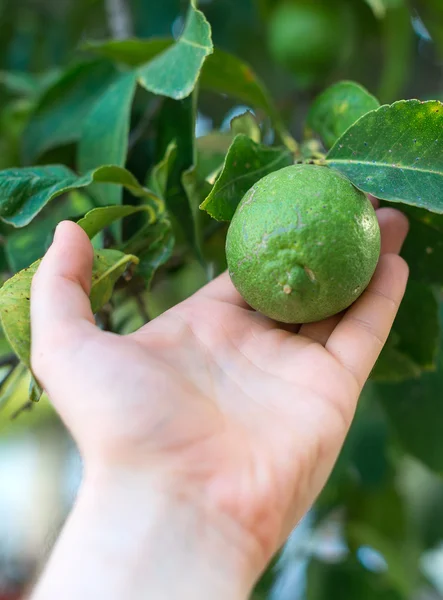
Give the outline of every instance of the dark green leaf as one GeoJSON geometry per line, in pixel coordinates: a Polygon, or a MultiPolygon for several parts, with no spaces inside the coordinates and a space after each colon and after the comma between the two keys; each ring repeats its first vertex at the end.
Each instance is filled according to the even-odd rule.
{"type": "Polygon", "coordinates": [[[363,524],[396,544],[403,544],[407,536],[408,523],[405,502],[397,489],[393,474],[383,486],[372,489],[355,484],[347,491],[346,502],[347,507],[346,518],[348,524],[363,524]]]}
{"type": "Polygon", "coordinates": [[[114,286],[118,279],[130,268],[138,264],[140,260],[136,256],[125,254],[117,250],[106,249],[95,253],[92,277],[92,283],[90,297],[92,312],[95,313],[110,300],[114,286]]]}
{"type": "Polygon", "coordinates": [[[230,126],[233,136],[240,134],[246,135],[254,141],[254,142],[259,143],[261,140],[261,131],[258,123],[254,115],[250,111],[246,111],[246,112],[233,118],[231,121],[230,126]]]}
{"type": "Polygon", "coordinates": [[[181,101],[165,99],[159,116],[157,141],[158,145],[157,152],[161,161],[166,156],[171,143],[175,143],[177,148],[174,161],[170,161],[168,165],[169,170],[167,180],[166,203],[173,219],[174,230],[177,239],[190,244],[195,247],[194,224],[187,196],[182,184],[182,173],[195,164],[195,127],[196,105],[196,92],[181,101]]]}
{"type": "Polygon", "coordinates": [[[383,103],[390,102],[402,98],[408,79],[411,75],[410,65],[413,59],[414,43],[414,32],[411,21],[411,10],[409,4],[405,0],[385,1],[386,14],[381,22],[383,47],[384,54],[382,74],[378,94],[383,103]]]}
{"type": "Polygon", "coordinates": [[[94,103],[114,79],[116,75],[116,69],[111,65],[100,60],[77,64],[64,73],[46,92],[41,98],[28,125],[23,138],[23,155],[25,162],[32,162],[40,155],[51,148],[76,141],[80,138],[83,124],[94,103]]]}
{"type": "Polygon", "coordinates": [[[201,258],[202,258],[202,233],[205,220],[208,216],[200,210],[200,205],[211,191],[211,185],[205,180],[199,178],[196,166],[191,168],[184,172],[182,176],[182,184],[188,198],[190,210],[193,219],[194,229],[194,236],[196,247],[201,258]]]}
{"type": "Polygon", "coordinates": [[[291,151],[295,151],[296,145],[293,139],[284,127],[281,118],[272,101],[264,85],[248,64],[234,56],[217,48],[212,55],[208,58],[202,70],[200,81],[201,88],[229,95],[257,108],[264,110],[271,118],[282,140],[291,151]]]}
{"type": "Polygon", "coordinates": [[[439,323],[438,304],[434,293],[431,288],[416,282],[410,281],[393,326],[394,331],[400,336],[398,349],[412,358],[422,369],[431,370],[435,369],[435,363],[439,342],[439,333],[440,327],[439,323]],[[416,332],[420,331],[419,337],[416,332]]]}
{"type": "Polygon", "coordinates": [[[247,136],[240,134],[234,140],[226,157],[222,172],[216,181],[211,192],[200,207],[205,210],[214,218],[227,221],[231,220],[238,205],[244,195],[259,179],[272,172],[293,164],[293,154],[287,149],[270,147],[255,143],[247,136]]]}
{"type": "Polygon", "coordinates": [[[33,96],[36,94],[38,87],[36,80],[31,74],[19,71],[0,71],[0,84],[4,86],[9,91],[17,95],[24,96],[33,96]]]}
{"type": "Polygon", "coordinates": [[[33,100],[46,90],[51,85],[58,79],[59,75],[58,70],[49,70],[37,76],[26,72],[18,71],[0,71],[0,85],[2,85],[10,92],[15,95],[29,98],[33,100]]]}
{"type": "Polygon", "coordinates": [[[352,487],[348,489],[344,499],[346,503],[346,535],[348,544],[352,551],[356,552],[361,546],[369,547],[379,552],[385,560],[388,568],[385,575],[387,581],[400,593],[408,597],[415,588],[419,580],[418,561],[419,557],[412,536],[410,536],[407,507],[405,500],[397,488],[394,471],[390,470],[391,476],[385,480],[384,486],[370,490],[360,486],[355,481],[352,487]]]}
{"type": "MultiPolygon", "coordinates": [[[[203,89],[229,95],[257,109],[261,109],[270,116],[280,136],[287,146],[294,150],[296,146],[294,141],[283,125],[281,118],[265,86],[249,65],[233,55],[216,47],[213,53],[206,58],[201,70],[199,85],[203,89]]],[[[134,40],[121,40],[89,43],[86,48],[97,54],[131,66],[139,66],[150,61],[156,56],[173,44],[173,39],[134,40]]]]}
{"type": "Polygon", "coordinates": [[[439,341],[439,328],[438,304],[434,293],[430,287],[411,280],[409,283],[398,313],[389,339],[381,354],[372,374],[373,379],[380,381],[400,381],[419,376],[423,370],[434,370],[439,341]],[[416,332],[420,331],[419,337],[416,332]]]}
{"type": "Polygon", "coordinates": [[[379,552],[386,561],[388,568],[384,578],[390,585],[395,590],[405,598],[409,598],[419,582],[419,576],[417,564],[419,556],[413,557],[416,559],[413,563],[409,558],[405,546],[404,539],[402,547],[403,553],[399,549],[398,542],[384,535],[374,528],[363,523],[353,523],[348,526],[348,539],[355,548],[362,546],[369,547],[379,552]]]}
{"type": "Polygon", "coordinates": [[[30,402],[38,402],[43,394],[43,389],[38,382],[35,377],[31,374],[28,394],[30,402]]]}
{"type": "Polygon", "coordinates": [[[354,558],[349,558],[346,562],[334,563],[324,563],[316,559],[310,561],[307,573],[307,600],[323,600],[327,599],[342,600],[404,600],[404,596],[394,589],[383,574],[373,573],[367,570],[354,558]]]}
{"type": "Polygon", "coordinates": [[[371,378],[376,381],[398,382],[419,377],[423,370],[407,355],[398,350],[399,336],[392,331],[387,341],[371,374],[371,378]]]}
{"type": "Polygon", "coordinates": [[[146,287],[149,287],[156,270],[170,258],[174,247],[174,237],[171,225],[167,218],[161,218],[157,222],[145,224],[124,246],[125,252],[135,253],[139,256],[140,260],[138,268],[138,273],[144,278],[146,287]]]}
{"type": "Polygon", "coordinates": [[[51,244],[54,231],[58,223],[65,219],[75,219],[92,208],[92,200],[83,194],[74,191],[61,198],[48,210],[44,210],[32,223],[27,226],[7,235],[5,249],[8,262],[13,272],[19,271],[29,266],[43,255],[51,244]]]}
{"type": "Polygon", "coordinates": [[[432,40],[435,44],[439,60],[443,55],[443,6],[440,0],[418,0],[417,11],[420,17],[424,21],[424,25],[430,33],[432,40]]]}
{"type": "Polygon", "coordinates": [[[426,210],[403,205],[402,209],[409,219],[410,229],[402,250],[402,255],[408,263],[410,270],[410,275],[412,279],[428,284],[443,284],[443,215],[432,213],[426,210]]]}
{"type": "Polygon", "coordinates": [[[389,418],[391,427],[397,435],[405,450],[423,462],[430,468],[441,474],[443,470],[443,446],[441,442],[441,433],[443,429],[443,406],[441,401],[443,385],[443,346],[441,343],[437,363],[437,368],[436,372],[422,374],[421,378],[397,384],[381,383],[372,384],[371,387],[381,402],[389,418]]]}
{"type": "MultiPolygon", "coordinates": [[[[30,346],[31,342],[30,321],[30,293],[32,279],[40,263],[38,260],[28,268],[18,273],[6,282],[0,290],[0,318],[4,332],[15,353],[26,366],[30,369],[30,346]]],[[[105,250],[95,253],[90,298],[93,312],[97,311],[110,299],[114,285],[119,278],[127,269],[130,265],[137,264],[138,260],[135,256],[127,255],[115,250],[105,250]]]]}
{"type": "Polygon", "coordinates": [[[320,95],[311,106],[307,118],[307,125],[323,139],[327,147],[331,147],[342,134],[356,121],[365,114],[380,107],[378,100],[359,84],[349,81],[342,81],[331,86],[320,95]]]}
{"type": "Polygon", "coordinates": [[[169,176],[175,162],[177,153],[177,145],[175,141],[169,143],[166,149],[165,155],[161,161],[153,168],[148,179],[148,186],[161,198],[166,200],[168,182],[169,176]]]}
{"type": "Polygon", "coordinates": [[[125,217],[138,212],[144,212],[148,213],[150,222],[156,221],[156,213],[150,205],[141,205],[137,206],[125,205],[120,205],[118,206],[114,206],[94,208],[85,215],[78,223],[86,232],[90,239],[94,238],[98,233],[115,222],[125,217]]]}
{"type": "Polygon", "coordinates": [[[151,92],[178,100],[189,96],[195,87],[201,68],[206,57],[214,51],[211,39],[211,28],[202,12],[198,11],[191,2],[184,30],[178,41],[172,46],[154,58],[145,66],[140,67],[138,71],[138,80],[141,85],[151,92]]]}
{"type": "Polygon", "coordinates": [[[110,40],[87,42],[83,47],[85,50],[90,51],[97,55],[129,66],[136,67],[148,62],[172,46],[175,41],[171,38],[161,38],[157,39],[140,39],[110,40]]]}
{"type": "MultiPolygon", "coordinates": [[[[153,277],[157,269],[168,261],[172,254],[174,246],[174,235],[169,221],[159,221],[158,224],[154,224],[152,228],[152,241],[141,254],[140,259],[140,271],[145,280],[147,287],[151,284],[153,277]]],[[[147,231],[144,233],[148,234],[151,233],[147,231]]]]}
{"type": "MultiPolygon", "coordinates": [[[[135,74],[131,72],[120,75],[104,92],[93,106],[84,122],[78,150],[78,167],[81,172],[86,172],[102,165],[117,165],[123,167],[126,161],[132,102],[136,86],[135,74]]],[[[122,187],[103,184],[95,186],[90,190],[99,205],[120,204],[122,195],[122,187]]]]}
{"type": "Polygon", "coordinates": [[[63,165],[49,165],[40,167],[17,169],[9,169],[0,172],[0,216],[3,221],[16,227],[22,227],[28,224],[43,208],[49,201],[62,194],[71,190],[88,186],[92,183],[111,183],[124,186],[135,196],[143,198],[156,210],[162,210],[163,202],[149,190],[140,185],[130,172],[118,166],[104,166],[89,172],[82,176],[78,176],[72,171],[63,165]]]}
{"type": "Polygon", "coordinates": [[[348,177],[358,188],[377,197],[394,202],[400,202],[425,208],[434,212],[443,213],[443,164],[441,158],[443,154],[443,104],[437,101],[421,102],[417,100],[397,102],[390,106],[384,106],[365,115],[339,139],[329,153],[327,159],[328,164],[348,177]]]}

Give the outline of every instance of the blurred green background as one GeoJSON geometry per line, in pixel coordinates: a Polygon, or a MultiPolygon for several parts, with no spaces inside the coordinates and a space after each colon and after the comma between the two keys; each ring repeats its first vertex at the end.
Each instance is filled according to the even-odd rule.
{"type": "MultiPolygon", "coordinates": [[[[422,432],[422,440],[409,446],[387,421],[386,403],[381,404],[370,386],[364,393],[355,423],[330,482],[312,511],[294,532],[285,548],[256,588],[256,599],[299,600],[435,600],[443,597],[443,480],[433,453],[441,453],[441,446],[423,449],[435,404],[443,400],[443,378],[434,377],[427,385],[435,403],[425,405],[426,426],[417,419],[410,426],[422,432]]],[[[300,136],[309,104],[326,85],[342,79],[355,79],[386,103],[402,98],[443,98],[443,0],[290,0],[200,0],[199,8],[204,11],[212,27],[214,44],[246,60],[266,83],[293,135],[300,136]]],[[[179,36],[188,2],[177,0],[0,0],[0,168],[23,166],[21,136],[38,98],[65,67],[84,54],[80,47],[89,39],[179,36]]],[[[21,381],[6,409],[0,413],[0,600],[25,598],[36,569],[45,557],[72,502],[82,472],[75,448],[47,402],[11,420],[28,395],[26,375],[14,372],[21,381]]],[[[206,274],[198,263],[191,260],[155,280],[149,299],[150,315],[156,315],[193,292],[206,281],[206,274]]],[[[196,134],[201,137],[213,130],[228,130],[231,118],[247,109],[226,96],[201,92],[196,134]]],[[[148,130],[128,158],[132,172],[145,172],[152,162],[155,131],[148,130]]],[[[45,162],[55,161],[70,164],[72,150],[68,145],[45,156],[45,162]]],[[[141,93],[135,100],[133,132],[143,116],[148,95],[141,93]]],[[[74,193],[66,201],[72,203],[72,214],[81,214],[88,206],[88,198],[74,193]]],[[[32,235],[29,240],[17,239],[24,265],[26,253],[35,254],[32,235]]],[[[412,391],[407,381],[404,388],[384,386],[384,398],[412,391]]],[[[435,417],[434,438],[443,446],[442,418],[435,417]]],[[[10,239],[7,247],[0,228],[0,254],[12,253],[10,239]]],[[[55,212],[46,224],[47,239],[59,218],[55,212]]],[[[133,316],[130,327],[137,326],[140,316],[133,316]]],[[[212,246],[215,255],[220,252],[216,238],[212,246]]],[[[0,365],[4,377],[10,367],[0,365]]],[[[220,154],[226,151],[226,142],[221,143],[220,154]]],[[[273,134],[270,127],[267,135],[271,143],[273,134]]],[[[127,313],[114,317],[128,320],[127,313]]],[[[204,157],[204,142],[199,149],[204,157]]]]}

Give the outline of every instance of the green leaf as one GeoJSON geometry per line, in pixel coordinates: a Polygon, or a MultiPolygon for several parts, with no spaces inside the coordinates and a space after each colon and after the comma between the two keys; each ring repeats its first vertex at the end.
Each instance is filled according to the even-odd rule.
{"type": "Polygon", "coordinates": [[[176,101],[168,98],[164,102],[158,119],[157,152],[160,160],[164,160],[171,143],[175,143],[177,147],[174,160],[169,160],[166,195],[166,204],[173,218],[174,230],[178,239],[182,238],[184,243],[188,243],[195,248],[196,242],[194,235],[195,230],[187,196],[182,184],[182,173],[193,166],[196,158],[195,139],[196,91],[182,101],[176,101]]]}
{"type": "Polygon", "coordinates": [[[150,205],[141,205],[137,206],[125,205],[121,205],[115,206],[94,208],[86,214],[83,218],[78,221],[78,225],[82,227],[90,239],[94,238],[98,233],[115,222],[127,216],[140,212],[147,212],[149,216],[149,221],[152,222],[156,219],[156,214],[150,205]]]}
{"type": "Polygon", "coordinates": [[[11,269],[15,273],[29,266],[38,259],[42,257],[52,242],[54,232],[58,223],[65,219],[76,219],[92,208],[92,200],[83,194],[74,191],[59,199],[49,210],[44,210],[30,225],[7,234],[5,248],[7,259],[11,269]]]}
{"type": "Polygon", "coordinates": [[[217,48],[212,55],[207,59],[201,73],[200,84],[202,88],[231,96],[255,107],[263,110],[270,116],[275,128],[285,145],[294,152],[297,146],[295,142],[286,129],[277,110],[274,105],[272,100],[264,85],[248,64],[234,56],[217,48]]]}
{"type": "MultiPolygon", "coordinates": [[[[32,279],[40,264],[39,260],[4,283],[0,291],[0,318],[5,335],[14,351],[19,358],[27,367],[31,369],[30,358],[31,333],[30,328],[30,293],[32,279]]],[[[94,260],[90,298],[93,312],[97,312],[110,299],[114,285],[119,278],[130,266],[138,263],[138,257],[124,254],[116,250],[104,250],[95,253],[94,260]]]]}
{"type": "Polygon", "coordinates": [[[175,240],[170,222],[164,220],[152,225],[150,231],[145,231],[145,239],[151,239],[150,243],[146,245],[146,249],[140,254],[140,272],[144,277],[146,285],[149,288],[156,270],[168,261],[172,254],[175,240]]]}
{"type": "Polygon", "coordinates": [[[177,145],[175,141],[171,141],[167,147],[163,158],[152,170],[148,179],[148,187],[161,198],[166,200],[168,180],[177,155],[177,145]]]}
{"type": "Polygon", "coordinates": [[[17,95],[31,97],[36,94],[38,87],[36,80],[31,74],[19,71],[0,71],[0,85],[2,85],[9,91],[17,95]]]}
{"type": "Polygon", "coordinates": [[[59,76],[58,70],[54,69],[43,72],[41,75],[36,75],[21,71],[0,71],[0,85],[2,85],[11,93],[15,95],[34,99],[42,93],[51,85],[52,85],[59,76]]]}
{"type": "Polygon", "coordinates": [[[327,163],[348,177],[358,188],[379,198],[395,202],[400,202],[424,208],[439,213],[443,213],[443,164],[441,160],[443,153],[443,137],[441,133],[443,125],[443,104],[437,101],[421,102],[417,100],[395,102],[392,106],[384,106],[363,116],[338,140],[327,156],[327,163]]]}
{"type": "Polygon", "coordinates": [[[95,102],[114,79],[117,73],[113,66],[100,60],[77,64],[69,69],[43,94],[38,103],[24,134],[23,141],[23,157],[25,162],[34,162],[39,155],[54,147],[78,141],[80,139],[83,123],[95,102]]]}
{"type": "Polygon", "coordinates": [[[369,547],[379,552],[383,557],[388,565],[388,569],[385,575],[386,581],[405,598],[410,598],[419,581],[419,574],[417,566],[419,556],[413,557],[417,559],[413,562],[408,558],[405,549],[406,545],[404,539],[401,547],[403,552],[399,551],[398,543],[397,543],[387,536],[382,535],[379,531],[363,523],[353,523],[348,526],[348,537],[355,547],[362,546],[369,547]]]}
{"type": "MultiPolygon", "coordinates": [[[[443,343],[440,339],[440,350],[437,360],[437,368],[435,372],[424,373],[420,378],[400,383],[371,383],[371,389],[381,403],[389,419],[390,425],[405,450],[420,460],[431,469],[441,474],[443,470],[443,446],[441,442],[441,433],[443,429],[443,406],[441,402],[441,391],[443,387],[443,343]]],[[[441,311],[439,317],[443,316],[441,311]]]]}
{"type": "Polygon", "coordinates": [[[432,40],[435,44],[439,60],[443,57],[443,7],[440,0],[419,0],[417,8],[417,11],[421,19],[423,19],[425,27],[427,28],[430,33],[432,40]]]}
{"type": "Polygon", "coordinates": [[[213,184],[223,165],[226,155],[233,140],[232,134],[228,132],[213,131],[207,135],[197,138],[196,142],[197,158],[197,169],[200,177],[206,179],[213,184]]]}
{"type": "Polygon", "coordinates": [[[396,544],[404,543],[408,533],[407,508],[404,500],[397,488],[397,483],[394,478],[395,473],[391,470],[390,475],[381,486],[371,489],[362,486],[356,481],[352,482],[351,487],[346,490],[346,520],[349,525],[361,524],[376,531],[396,544]]]}
{"type": "MultiPolygon", "coordinates": [[[[207,57],[201,69],[199,84],[202,89],[228,95],[242,101],[256,109],[260,109],[270,116],[282,140],[293,150],[296,146],[295,142],[285,128],[280,116],[264,84],[249,65],[235,56],[216,47],[213,53],[207,57]]],[[[141,40],[134,39],[130,40],[100,41],[87,44],[87,49],[99,55],[125,64],[134,67],[147,63],[163,51],[171,47],[173,43],[173,39],[161,39],[141,40]]]]}
{"type": "Polygon", "coordinates": [[[8,378],[5,384],[2,384],[0,391],[0,410],[4,408],[7,404],[13,397],[18,385],[19,385],[22,380],[27,372],[26,366],[20,362],[15,368],[12,374],[8,378]]]}
{"type": "Polygon", "coordinates": [[[363,488],[355,482],[347,492],[344,499],[346,506],[346,536],[349,547],[355,552],[362,546],[369,547],[379,552],[386,561],[388,568],[385,574],[386,582],[400,593],[408,597],[419,582],[419,553],[415,543],[414,537],[410,535],[408,507],[403,496],[399,492],[394,470],[390,469],[390,477],[386,479],[383,486],[372,489],[363,488]]]}
{"type": "Polygon", "coordinates": [[[125,252],[135,253],[139,256],[140,260],[138,268],[138,273],[145,279],[145,285],[149,288],[151,282],[156,270],[168,260],[172,254],[175,242],[171,224],[167,218],[164,217],[153,223],[149,223],[142,227],[123,247],[125,252]]]}
{"type": "Polygon", "coordinates": [[[261,140],[261,131],[258,123],[254,115],[250,111],[246,111],[246,112],[233,118],[231,121],[230,126],[233,136],[240,134],[244,134],[258,144],[261,140]]]}
{"type": "Polygon", "coordinates": [[[128,66],[136,67],[148,62],[172,46],[174,42],[173,38],[143,39],[137,39],[136,38],[123,40],[109,40],[86,42],[82,47],[84,50],[89,51],[97,55],[128,66]]]}
{"type": "Polygon", "coordinates": [[[16,227],[22,227],[28,224],[43,208],[50,201],[56,197],[71,190],[88,186],[94,182],[99,183],[111,183],[123,186],[135,196],[143,198],[155,210],[163,211],[163,202],[152,192],[142,186],[129,171],[117,166],[103,166],[81,176],[76,175],[73,171],[62,165],[47,165],[49,166],[33,167],[0,171],[0,218],[5,222],[16,227]]]}
{"type": "Polygon", "coordinates": [[[327,88],[315,101],[310,107],[307,119],[307,125],[322,138],[327,147],[331,147],[342,134],[356,121],[365,114],[380,107],[378,100],[359,84],[349,81],[342,81],[327,88]]]}
{"type": "Polygon", "coordinates": [[[406,214],[409,220],[410,226],[409,232],[403,247],[401,253],[409,265],[410,273],[410,277],[414,280],[428,284],[443,284],[443,271],[442,267],[443,259],[443,216],[425,210],[407,206],[403,206],[402,209],[406,214]]]}
{"type": "Polygon", "coordinates": [[[117,250],[108,249],[95,252],[92,279],[92,283],[90,295],[91,309],[94,314],[99,310],[110,300],[114,286],[120,277],[124,274],[131,268],[139,263],[138,257],[132,255],[124,254],[117,250]]]}
{"type": "Polygon", "coordinates": [[[432,289],[420,283],[410,280],[403,300],[401,304],[389,338],[372,373],[372,378],[377,381],[399,381],[420,376],[422,370],[434,370],[438,351],[440,327],[439,323],[438,302],[432,289]],[[419,337],[416,332],[420,331],[419,337]]]}
{"type": "Polygon", "coordinates": [[[211,185],[204,179],[199,179],[197,168],[193,166],[182,174],[182,184],[187,196],[194,226],[194,236],[196,247],[201,259],[202,257],[202,241],[203,243],[202,233],[205,221],[208,216],[200,210],[200,205],[211,191],[211,185]]]}
{"type": "Polygon", "coordinates": [[[198,11],[191,2],[183,33],[175,44],[153,59],[145,66],[140,67],[138,71],[138,80],[141,85],[151,92],[178,100],[189,96],[195,87],[202,66],[206,57],[214,51],[211,39],[211,28],[202,12],[198,11]]]}
{"type": "Polygon", "coordinates": [[[355,558],[349,558],[345,562],[325,563],[317,559],[311,560],[307,572],[307,600],[323,600],[327,599],[354,600],[404,600],[404,596],[394,589],[386,580],[385,574],[372,573],[364,568],[355,558]]]}
{"type": "Polygon", "coordinates": [[[379,98],[384,102],[390,102],[402,98],[408,79],[411,75],[411,63],[414,57],[414,32],[411,21],[411,8],[404,0],[385,0],[386,12],[381,24],[382,31],[383,51],[382,73],[378,93],[379,98]]]}
{"type": "Polygon", "coordinates": [[[394,332],[391,333],[371,373],[371,380],[383,382],[399,382],[419,377],[423,370],[407,355],[398,350],[398,345],[401,338],[394,332]]]}
{"type": "MultiPolygon", "coordinates": [[[[134,72],[128,72],[120,75],[104,92],[96,102],[89,113],[83,125],[78,151],[78,168],[82,173],[103,165],[113,164],[123,167],[126,161],[130,123],[131,108],[136,86],[136,80],[134,72]]],[[[120,204],[122,199],[122,188],[105,184],[95,186],[90,190],[99,205],[120,204]]]]}
{"type": "Polygon", "coordinates": [[[43,394],[44,390],[43,389],[38,382],[35,377],[31,374],[28,394],[30,402],[38,402],[43,394]]]}
{"type": "Polygon", "coordinates": [[[209,194],[200,207],[208,212],[214,219],[227,221],[231,220],[238,205],[245,194],[259,179],[272,172],[293,164],[293,154],[287,149],[270,147],[258,144],[245,135],[239,134],[234,140],[227,154],[222,171],[209,194]]]}

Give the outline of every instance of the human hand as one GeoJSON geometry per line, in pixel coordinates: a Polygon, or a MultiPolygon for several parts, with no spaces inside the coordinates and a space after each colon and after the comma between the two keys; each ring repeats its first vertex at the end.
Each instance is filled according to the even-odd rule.
{"type": "Polygon", "coordinates": [[[398,254],[407,232],[407,221],[401,213],[388,207],[377,211],[382,233],[382,255],[371,285],[347,312],[322,322],[295,327],[281,326],[247,307],[225,273],[185,301],[125,338],[96,328],[88,299],[93,249],[84,232],[70,221],[61,224],[32,284],[32,367],[77,443],[85,461],[85,479],[113,481],[109,489],[116,490],[119,481],[142,481],[165,495],[182,499],[226,539],[226,548],[234,547],[248,566],[249,586],[319,493],[334,464],[352,420],[358,396],[387,337],[404,292],[408,269],[398,254]]]}

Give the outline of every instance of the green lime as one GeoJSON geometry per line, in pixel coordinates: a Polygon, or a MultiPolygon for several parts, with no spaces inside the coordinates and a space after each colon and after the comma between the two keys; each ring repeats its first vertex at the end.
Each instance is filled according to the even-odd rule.
{"type": "Polygon", "coordinates": [[[280,4],[275,10],[270,21],[268,31],[268,44],[271,55],[276,61],[293,73],[302,85],[309,85],[325,76],[342,59],[342,51],[348,46],[349,39],[352,34],[349,22],[343,11],[343,7],[334,3],[317,0],[300,0],[280,4]]]}
{"type": "Polygon", "coordinates": [[[356,300],[367,286],[376,268],[380,251],[380,232],[375,212],[366,195],[353,186],[347,178],[327,167],[308,165],[294,165],[269,174],[256,183],[246,194],[237,208],[228,231],[226,249],[229,273],[236,288],[251,307],[278,321],[290,323],[303,323],[321,320],[344,310],[356,300]]]}

